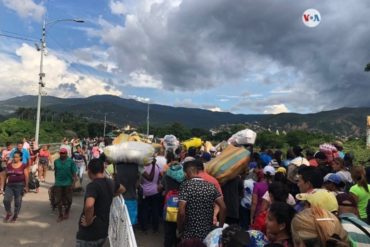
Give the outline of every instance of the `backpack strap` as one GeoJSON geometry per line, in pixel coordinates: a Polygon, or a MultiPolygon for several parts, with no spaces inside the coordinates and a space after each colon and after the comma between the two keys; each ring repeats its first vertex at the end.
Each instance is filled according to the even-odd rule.
{"type": "Polygon", "coordinates": [[[348,217],[343,217],[341,218],[348,221],[357,227],[364,232],[366,236],[367,235],[370,239],[370,235],[369,231],[368,231],[362,226],[353,220],[348,217]]]}

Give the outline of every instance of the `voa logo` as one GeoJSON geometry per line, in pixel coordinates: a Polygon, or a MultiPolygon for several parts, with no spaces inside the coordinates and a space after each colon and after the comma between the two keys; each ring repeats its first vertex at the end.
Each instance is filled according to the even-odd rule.
{"type": "Polygon", "coordinates": [[[302,20],[305,25],[311,28],[315,27],[319,25],[321,21],[321,16],[318,10],[314,9],[308,9],[303,13],[302,18],[302,20]]]}

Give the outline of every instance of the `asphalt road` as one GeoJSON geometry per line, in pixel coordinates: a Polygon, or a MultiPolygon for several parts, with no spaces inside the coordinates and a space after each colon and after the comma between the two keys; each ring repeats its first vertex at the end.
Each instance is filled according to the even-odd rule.
{"type": "MultiPolygon", "coordinates": [[[[38,194],[31,192],[26,194],[23,198],[22,208],[18,219],[16,223],[3,223],[3,220],[0,221],[0,247],[10,246],[15,247],[21,246],[50,247],[68,247],[75,246],[75,238],[78,227],[78,220],[82,211],[83,203],[83,194],[74,194],[73,203],[69,219],[61,222],[57,224],[57,213],[52,211],[50,205],[48,195],[48,188],[53,185],[54,179],[53,172],[49,171],[46,182],[41,184],[40,191],[38,194]]],[[[137,230],[136,235],[138,246],[143,247],[158,247],[163,246],[163,231],[156,234],[149,233],[145,235],[137,230]]],[[[1,215],[6,215],[2,201],[4,196],[0,196],[0,209],[1,215]]],[[[87,182],[88,178],[84,180],[87,182]]]]}

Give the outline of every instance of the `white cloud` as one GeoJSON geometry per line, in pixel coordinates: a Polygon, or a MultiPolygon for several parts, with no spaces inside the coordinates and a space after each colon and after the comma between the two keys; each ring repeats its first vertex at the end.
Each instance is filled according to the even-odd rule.
{"type": "Polygon", "coordinates": [[[30,18],[37,21],[41,21],[44,14],[45,14],[46,10],[42,3],[38,4],[37,4],[32,0],[2,0],[3,4],[8,8],[15,11],[20,17],[26,19],[30,18]]]}
{"type": "MultiPolygon", "coordinates": [[[[85,97],[100,94],[110,94],[120,96],[122,93],[111,85],[97,77],[87,74],[78,73],[70,71],[69,64],[65,61],[57,57],[50,52],[44,59],[44,71],[47,76],[43,79],[47,86],[43,89],[47,94],[59,97],[75,97],[79,96],[85,97]]],[[[0,97],[5,98],[25,94],[37,94],[39,66],[39,53],[32,47],[26,44],[24,44],[16,49],[16,58],[10,56],[3,53],[0,53],[0,78],[0,97]]]]}
{"type": "Polygon", "coordinates": [[[130,78],[127,83],[128,84],[131,86],[135,87],[146,88],[155,88],[159,89],[162,88],[162,83],[161,81],[156,79],[145,71],[146,70],[136,70],[138,71],[131,72],[129,75],[130,78]]]}
{"type": "Polygon", "coordinates": [[[266,114],[276,114],[289,112],[288,108],[283,104],[279,104],[275,105],[272,105],[264,107],[267,109],[263,112],[266,114]]]}
{"type": "Polygon", "coordinates": [[[288,94],[293,93],[293,90],[291,89],[275,89],[269,92],[272,94],[288,94]]]}
{"type": "Polygon", "coordinates": [[[222,112],[222,111],[220,107],[215,107],[207,109],[211,111],[214,112],[222,112]]]}
{"type": "Polygon", "coordinates": [[[124,5],[123,1],[115,0],[110,0],[109,5],[110,9],[112,14],[119,15],[125,15],[127,12],[126,6],[124,5]]]}
{"type": "Polygon", "coordinates": [[[143,103],[148,103],[150,102],[150,98],[146,97],[143,97],[135,95],[128,95],[129,98],[132,99],[136,100],[143,103]]]}

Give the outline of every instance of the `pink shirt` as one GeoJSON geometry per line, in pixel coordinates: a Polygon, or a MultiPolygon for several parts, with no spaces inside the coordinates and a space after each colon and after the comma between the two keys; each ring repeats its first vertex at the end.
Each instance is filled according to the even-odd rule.
{"type": "Polygon", "coordinates": [[[6,151],[5,149],[2,153],[2,160],[5,161],[9,160],[10,153],[13,151],[11,149],[10,151],[6,149],[6,151]]]}
{"type": "Polygon", "coordinates": [[[42,157],[48,158],[50,155],[49,151],[48,150],[44,151],[45,150],[40,150],[39,152],[39,156],[42,157]]]}

